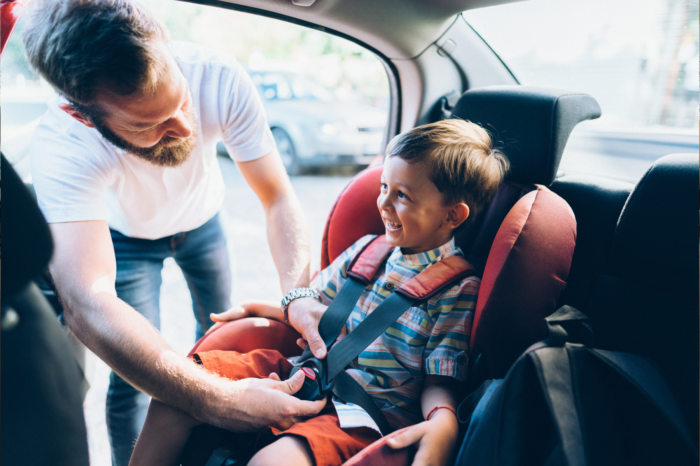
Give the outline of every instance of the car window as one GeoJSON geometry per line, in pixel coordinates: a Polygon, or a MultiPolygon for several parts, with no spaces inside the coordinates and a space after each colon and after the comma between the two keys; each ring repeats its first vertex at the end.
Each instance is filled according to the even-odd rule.
{"type": "MultiPolygon", "coordinates": [[[[185,40],[222,51],[236,58],[247,71],[258,90],[280,154],[290,174],[293,186],[310,226],[312,264],[319,264],[323,229],[333,203],[353,174],[373,161],[382,150],[389,106],[389,83],[384,66],[373,53],[347,40],[293,24],[225,9],[165,0],[141,0],[143,4],[165,24],[174,40],[185,40]]],[[[269,250],[265,226],[265,214],[257,198],[231,159],[226,156],[226,148],[219,143],[219,160],[226,187],[226,198],[221,214],[234,275],[232,303],[251,299],[282,299],[276,267],[269,250]]],[[[30,181],[28,147],[32,132],[46,108],[46,103],[54,94],[50,86],[32,72],[25,60],[21,39],[25,18],[21,18],[2,58],[2,150],[25,181],[30,181]]],[[[167,259],[162,273],[161,306],[161,331],[165,340],[180,353],[186,354],[194,343],[194,322],[190,296],[184,276],[172,259],[167,259]]],[[[111,464],[105,417],[105,401],[110,369],[95,356],[89,356],[87,373],[92,387],[84,400],[91,464],[98,466],[111,464]]]]}
{"type": "MultiPolygon", "coordinates": [[[[273,19],[230,10],[167,0],[142,0],[143,4],[165,24],[174,40],[189,41],[224,52],[236,58],[250,74],[262,98],[270,126],[288,172],[294,175],[321,167],[365,167],[382,151],[389,106],[389,84],[384,66],[373,53],[352,42],[320,31],[273,19]]],[[[3,152],[26,182],[30,179],[27,151],[31,134],[53,93],[52,89],[29,68],[20,42],[24,22],[20,20],[7,46],[2,62],[2,128],[3,152]]],[[[220,143],[219,150],[225,153],[225,148],[220,143]]]]}
{"type": "Polygon", "coordinates": [[[561,171],[595,174],[636,181],[656,158],[672,152],[698,152],[698,2],[658,0],[568,0],[534,0],[526,2],[467,11],[463,16],[502,59],[522,84],[560,88],[589,93],[597,99],[602,109],[601,119],[581,123],[572,135],[561,165],[561,171]]]}
{"type": "Polygon", "coordinates": [[[261,96],[266,100],[317,100],[326,102],[330,102],[334,100],[332,93],[327,89],[304,76],[291,74],[284,74],[272,72],[266,73],[261,73],[250,71],[249,73],[261,96]]]}

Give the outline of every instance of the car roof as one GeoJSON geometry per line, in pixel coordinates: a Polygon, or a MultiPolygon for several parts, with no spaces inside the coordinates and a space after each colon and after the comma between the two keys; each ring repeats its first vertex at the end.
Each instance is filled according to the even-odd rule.
{"type": "Polygon", "coordinates": [[[312,5],[306,7],[293,4],[293,0],[282,2],[278,0],[227,0],[223,3],[233,4],[232,8],[278,18],[297,23],[308,23],[330,29],[352,40],[361,42],[371,47],[389,59],[410,59],[418,56],[444,33],[456,19],[457,15],[465,10],[513,2],[513,0],[378,0],[315,0],[312,5]]]}

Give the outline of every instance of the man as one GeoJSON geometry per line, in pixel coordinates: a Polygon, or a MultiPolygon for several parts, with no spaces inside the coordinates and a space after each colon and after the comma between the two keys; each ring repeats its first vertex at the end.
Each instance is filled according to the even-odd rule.
{"type": "MultiPolygon", "coordinates": [[[[33,179],[41,209],[49,222],[55,243],[55,254],[49,269],[64,307],[65,323],[85,345],[112,367],[106,410],[114,465],[127,465],[146,412],[148,397],[136,388],[207,423],[235,430],[248,430],[269,425],[284,427],[321,410],[323,402],[305,402],[289,396],[300,388],[303,378],[282,382],[271,380],[226,381],[204,371],[169,347],[158,334],[160,274],[164,258],[173,256],[185,274],[192,296],[199,338],[211,324],[209,312],[221,313],[230,307],[230,273],[225,241],[217,214],[224,200],[224,183],[215,154],[215,142],[222,139],[247,182],[258,195],[266,212],[268,238],[284,292],[308,283],[309,246],[305,221],[272,139],[261,104],[251,80],[235,60],[192,44],[170,43],[165,29],[142,7],[128,0],[47,0],[36,2],[23,38],[29,62],[59,92],[37,129],[30,149],[33,179]]],[[[319,340],[315,330],[320,314],[294,313],[296,320],[311,323],[314,342],[319,340]]]]}

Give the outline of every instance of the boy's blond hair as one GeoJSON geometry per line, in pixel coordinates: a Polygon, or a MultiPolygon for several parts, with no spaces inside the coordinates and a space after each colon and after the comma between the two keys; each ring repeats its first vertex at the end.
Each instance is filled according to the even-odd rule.
{"type": "Polygon", "coordinates": [[[388,157],[398,157],[409,163],[422,164],[428,171],[432,181],[443,195],[445,206],[461,202],[466,203],[470,209],[469,220],[473,219],[493,198],[508,169],[509,163],[503,154],[494,148],[489,134],[482,127],[467,121],[456,119],[449,119],[421,126],[399,135],[391,141],[387,150],[388,157]]]}

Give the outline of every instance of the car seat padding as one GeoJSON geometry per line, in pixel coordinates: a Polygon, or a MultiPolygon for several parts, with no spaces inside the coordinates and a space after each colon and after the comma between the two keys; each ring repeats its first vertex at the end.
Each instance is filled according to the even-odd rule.
{"type": "Polygon", "coordinates": [[[579,122],[600,117],[602,111],[596,100],[588,94],[557,89],[517,85],[500,85],[476,88],[465,92],[454,108],[452,116],[476,123],[491,132],[496,146],[500,146],[510,161],[510,169],[507,179],[518,182],[551,185],[555,178],[564,148],[573,129],[579,122]]]}
{"type": "Polygon", "coordinates": [[[470,354],[483,354],[490,377],[503,377],[514,360],[530,345],[546,336],[545,317],[556,311],[559,295],[565,286],[576,242],[576,222],[573,213],[565,201],[543,186],[521,198],[511,210],[498,231],[485,269],[475,311],[470,344],[470,354]]]}
{"type": "Polygon", "coordinates": [[[338,256],[363,236],[367,234],[384,234],[384,226],[376,204],[380,191],[380,182],[383,166],[368,169],[355,176],[340,195],[329,215],[324,232],[321,255],[321,269],[325,268],[338,256]]]}
{"type": "Polygon", "coordinates": [[[234,351],[241,353],[246,353],[259,348],[276,349],[287,357],[298,356],[302,351],[295,341],[302,336],[291,327],[281,322],[270,319],[260,318],[246,318],[225,323],[206,334],[195,344],[188,356],[191,357],[194,353],[213,350],[234,351]]]}

